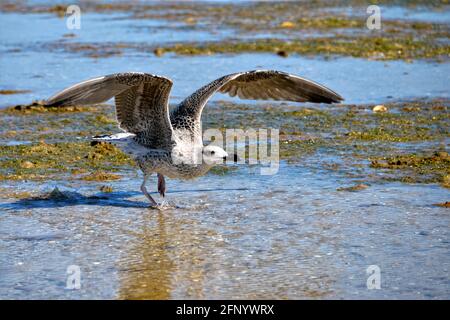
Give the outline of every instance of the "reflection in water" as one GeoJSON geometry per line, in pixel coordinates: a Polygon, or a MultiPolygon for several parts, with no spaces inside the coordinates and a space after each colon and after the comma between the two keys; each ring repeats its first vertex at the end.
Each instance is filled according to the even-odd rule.
{"type": "MultiPolygon", "coordinates": [[[[7,275],[0,277],[0,298],[46,298],[195,299],[238,299],[405,298],[448,297],[448,215],[445,208],[424,206],[448,197],[448,191],[429,185],[406,186],[402,184],[375,185],[359,192],[339,192],[332,178],[311,174],[307,168],[283,165],[275,180],[267,181],[267,177],[245,174],[244,170],[227,176],[207,176],[196,181],[196,189],[192,190],[189,182],[176,182],[173,186],[177,202],[184,207],[160,212],[135,206],[145,199],[141,195],[127,199],[117,199],[117,195],[108,195],[115,199],[89,202],[84,197],[62,209],[64,202],[43,201],[6,202],[0,225],[0,262],[7,275]],[[65,269],[70,263],[82,266],[84,291],[74,292],[65,290],[65,269]],[[380,266],[383,276],[384,290],[366,290],[366,268],[373,263],[380,266]],[[227,185],[227,190],[204,192],[218,185],[227,185]],[[243,185],[244,178],[247,191],[237,189],[243,185]],[[125,200],[130,204],[125,210],[122,205],[125,200]],[[109,200],[118,205],[105,206],[109,200]],[[26,291],[17,283],[26,284],[26,291]]],[[[135,179],[117,181],[117,189],[130,190],[138,183],[135,179]]],[[[91,193],[83,187],[80,194],[91,193]]]]}
{"type": "Polygon", "coordinates": [[[148,215],[144,221],[148,222],[142,228],[142,232],[135,234],[135,240],[120,263],[124,265],[120,267],[120,280],[119,299],[166,299],[170,298],[172,283],[171,275],[175,266],[168,253],[170,249],[170,244],[166,228],[165,220],[167,216],[159,211],[156,215],[148,215]],[[156,220],[156,223],[151,221],[148,220],[156,220]]]}
{"type": "Polygon", "coordinates": [[[178,289],[183,290],[188,297],[197,298],[204,298],[203,292],[204,268],[200,241],[202,241],[204,233],[200,231],[200,235],[194,221],[175,218],[170,211],[147,214],[140,232],[131,232],[133,239],[119,263],[120,284],[119,299],[168,299],[172,297],[173,291],[178,289]]]}
{"type": "Polygon", "coordinates": [[[271,221],[258,210],[255,214],[260,223],[256,225],[233,225],[230,220],[237,222],[240,218],[231,213],[224,219],[225,212],[216,212],[217,215],[205,216],[199,212],[183,214],[179,210],[145,213],[141,227],[127,231],[129,243],[122,246],[122,255],[119,261],[119,280],[118,299],[172,299],[181,297],[189,299],[242,298],[259,299],[263,298],[286,299],[296,297],[323,298],[333,293],[334,275],[338,273],[334,262],[321,252],[325,250],[335,251],[339,241],[316,233],[314,229],[324,230],[330,227],[324,224],[305,226],[295,233],[303,234],[301,242],[285,239],[286,235],[283,231],[267,227],[279,223],[276,219],[271,221]],[[206,220],[213,219],[205,224],[206,220]],[[286,260],[292,261],[286,264],[286,260]]]}

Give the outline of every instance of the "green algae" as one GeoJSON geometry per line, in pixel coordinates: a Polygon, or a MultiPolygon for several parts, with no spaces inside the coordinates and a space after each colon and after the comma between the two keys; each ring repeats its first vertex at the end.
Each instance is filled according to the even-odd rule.
{"type": "MultiPolygon", "coordinates": [[[[277,2],[237,4],[215,4],[175,3],[157,4],[125,3],[103,4],[87,3],[83,5],[83,12],[125,12],[129,14],[129,19],[151,19],[162,20],[170,26],[170,22],[175,22],[193,30],[201,29],[212,30],[227,28],[235,32],[235,38],[246,35],[244,39],[233,41],[226,40],[210,43],[197,43],[183,42],[171,45],[154,47],[133,43],[79,43],[71,41],[59,41],[47,45],[47,49],[63,48],[66,52],[80,53],[92,58],[105,58],[124,54],[125,50],[129,49],[152,53],[158,57],[170,52],[181,55],[236,54],[247,52],[256,52],[275,53],[283,57],[287,57],[292,54],[333,56],[349,56],[383,60],[394,60],[433,59],[437,61],[447,61],[450,53],[448,42],[450,31],[448,24],[402,20],[383,19],[381,30],[369,30],[366,26],[366,17],[348,15],[343,8],[353,3],[365,11],[367,4],[360,1],[314,1],[313,3],[303,2],[277,2]],[[250,40],[248,35],[263,35],[268,39],[250,40]],[[332,15],[326,10],[321,10],[329,8],[335,11],[332,15]]],[[[4,4],[0,9],[7,12],[54,13],[60,16],[65,14],[65,5],[47,5],[33,6],[4,4]]],[[[441,10],[445,8],[445,2],[416,2],[430,10],[441,10]]],[[[411,8],[411,2],[398,2],[401,7],[411,8]]]]}
{"type": "Polygon", "coordinates": [[[317,29],[325,29],[346,28],[350,28],[363,27],[365,22],[364,19],[358,19],[345,17],[333,16],[326,16],[324,17],[304,17],[283,22],[284,23],[279,24],[278,28],[303,29],[301,30],[310,28],[317,29]]]}
{"type": "Polygon", "coordinates": [[[294,161],[309,155],[313,154],[318,151],[318,149],[322,147],[326,147],[328,143],[325,139],[317,138],[313,138],[307,137],[299,139],[291,140],[293,139],[282,138],[280,142],[280,148],[279,152],[280,158],[290,161],[294,161]]]}
{"type": "Polygon", "coordinates": [[[437,151],[433,153],[421,153],[403,154],[385,157],[380,157],[373,159],[370,166],[377,169],[383,169],[391,171],[403,171],[400,174],[393,177],[387,177],[388,180],[395,180],[404,182],[415,183],[420,182],[427,183],[436,182],[440,183],[445,187],[449,188],[450,166],[450,155],[444,151],[437,151]]]}
{"type": "Polygon", "coordinates": [[[436,206],[441,207],[450,208],[450,201],[446,201],[448,202],[433,204],[436,206]]]}
{"type": "Polygon", "coordinates": [[[217,165],[219,166],[212,167],[208,172],[208,174],[217,175],[221,176],[226,175],[237,170],[238,168],[234,166],[217,165]]]}
{"type": "Polygon", "coordinates": [[[28,191],[24,191],[18,190],[14,188],[8,187],[9,188],[0,187],[0,198],[9,199],[13,198],[14,199],[26,199],[32,197],[32,193],[28,191]]]}
{"type": "Polygon", "coordinates": [[[250,52],[265,53],[277,53],[282,51],[288,54],[313,55],[321,54],[327,56],[337,55],[368,58],[382,60],[395,60],[402,59],[406,60],[417,59],[435,59],[443,61],[450,56],[450,46],[445,44],[435,43],[430,40],[419,40],[412,37],[397,38],[375,37],[353,37],[343,36],[336,38],[314,38],[288,41],[276,39],[262,39],[250,41],[226,41],[202,44],[190,43],[182,43],[171,46],[159,48],[164,52],[172,52],[181,55],[200,55],[223,54],[252,53],[250,52]]]}
{"type": "Polygon", "coordinates": [[[16,141],[23,141],[27,143],[44,140],[47,142],[61,142],[74,141],[88,138],[95,135],[118,132],[114,112],[114,107],[110,105],[80,106],[56,107],[46,107],[38,103],[27,105],[15,106],[0,110],[0,143],[6,143],[12,139],[16,141]]]}
{"type": "Polygon", "coordinates": [[[50,113],[64,113],[81,112],[94,111],[101,107],[106,105],[86,106],[62,106],[56,107],[50,106],[46,106],[40,101],[35,101],[30,104],[24,105],[18,105],[10,107],[0,110],[0,113],[17,114],[21,114],[25,115],[27,114],[50,113]]]}
{"type": "Polygon", "coordinates": [[[44,142],[28,145],[4,146],[0,146],[0,180],[41,180],[50,177],[54,179],[76,178],[86,180],[98,181],[116,179],[120,177],[112,174],[104,174],[99,170],[110,171],[117,171],[124,168],[133,165],[133,162],[120,150],[109,144],[97,144],[93,146],[88,142],[67,142],[48,144],[44,142]],[[83,172],[94,170],[92,174],[83,175],[83,172]]]}
{"type": "Polygon", "coordinates": [[[115,174],[103,171],[104,170],[100,170],[91,173],[82,177],[81,179],[87,181],[107,181],[118,180],[122,177],[119,175],[115,174]]]}
{"type": "Polygon", "coordinates": [[[109,193],[113,192],[113,187],[109,185],[103,185],[99,187],[99,190],[104,193],[109,193]]]}
{"type": "Polygon", "coordinates": [[[116,50],[117,44],[92,43],[88,46],[80,43],[54,43],[51,48],[61,48],[67,52],[80,53],[92,58],[103,58],[123,54],[123,50],[135,50],[160,57],[167,53],[190,56],[199,55],[228,54],[255,53],[270,53],[285,57],[295,54],[310,56],[322,55],[326,58],[338,56],[348,56],[378,60],[402,60],[411,61],[415,59],[429,59],[439,62],[447,61],[450,55],[450,46],[445,42],[438,39],[448,38],[448,33],[431,36],[418,37],[408,34],[396,34],[391,36],[383,35],[359,35],[351,36],[340,34],[333,36],[320,36],[301,39],[297,37],[282,39],[278,37],[268,37],[264,39],[226,40],[211,42],[181,42],[164,46],[138,45],[132,43],[122,44],[120,50],[116,50]]]}
{"type": "Polygon", "coordinates": [[[337,191],[347,191],[352,192],[364,190],[368,188],[369,186],[365,184],[358,184],[353,186],[347,187],[343,187],[337,188],[337,191]]]}
{"type": "Polygon", "coordinates": [[[356,177],[374,182],[385,180],[421,183],[426,182],[441,183],[444,187],[449,185],[450,177],[445,166],[430,166],[427,171],[417,169],[414,175],[398,168],[385,177],[382,168],[371,165],[373,160],[395,155],[401,152],[407,153],[411,148],[418,154],[432,154],[435,145],[438,150],[449,137],[450,116],[447,112],[449,101],[440,99],[429,101],[394,102],[385,104],[389,111],[381,114],[372,112],[373,105],[343,105],[326,108],[317,107],[297,108],[293,110],[289,104],[260,106],[240,105],[233,106],[225,102],[219,102],[217,106],[211,107],[205,110],[205,127],[214,126],[231,128],[236,127],[280,127],[280,158],[291,163],[300,163],[305,166],[338,172],[350,178],[356,177]],[[317,155],[336,157],[337,163],[323,163],[317,155]],[[223,108],[227,109],[227,116],[223,117],[223,108]]]}
{"type": "Polygon", "coordinates": [[[450,174],[443,176],[442,179],[441,184],[443,187],[450,188],[450,174]]]}
{"type": "Polygon", "coordinates": [[[0,90],[0,95],[11,95],[18,94],[29,93],[32,91],[28,90],[14,90],[2,89],[4,90],[0,90]]]}
{"type": "MultiPolygon", "coordinates": [[[[443,148],[449,136],[448,124],[450,120],[448,112],[449,101],[444,99],[386,103],[388,113],[372,113],[373,105],[342,105],[326,107],[318,106],[297,107],[288,103],[255,105],[239,104],[224,101],[212,102],[203,115],[203,128],[244,128],[279,128],[280,135],[279,154],[281,160],[340,173],[350,178],[369,179],[369,183],[374,181],[389,180],[408,182],[434,182],[449,187],[450,175],[446,162],[432,165],[418,165],[412,171],[411,164],[390,166],[388,159],[395,159],[400,154],[413,154],[426,157],[443,148]],[[336,157],[334,162],[324,162],[317,155],[336,157]]],[[[89,136],[118,132],[113,106],[108,105],[77,108],[47,109],[37,105],[29,107],[12,108],[0,111],[0,143],[5,144],[12,140],[24,142],[18,145],[0,145],[0,180],[62,180],[107,181],[122,178],[116,173],[134,168],[133,161],[113,145],[89,141],[89,136]]],[[[240,166],[217,166],[211,170],[210,174],[222,175],[231,173],[240,166]]]]}
{"type": "Polygon", "coordinates": [[[346,134],[349,139],[356,139],[368,141],[379,141],[400,142],[417,141],[430,140],[435,138],[435,136],[428,134],[429,128],[420,127],[416,128],[410,128],[410,130],[394,129],[388,129],[381,127],[374,128],[370,128],[365,131],[352,131],[346,134]]]}

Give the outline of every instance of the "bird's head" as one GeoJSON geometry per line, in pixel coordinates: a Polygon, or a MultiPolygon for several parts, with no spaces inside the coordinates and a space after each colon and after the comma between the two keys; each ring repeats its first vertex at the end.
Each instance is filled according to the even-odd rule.
{"type": "Polygon", "coordinates": [[[216,164],[222,163],[228,156],[227,152],[221,148],[217,146],[208,145],[208,146],[203,147],[202,152],[204,162],[211,165],[216,164]]]}

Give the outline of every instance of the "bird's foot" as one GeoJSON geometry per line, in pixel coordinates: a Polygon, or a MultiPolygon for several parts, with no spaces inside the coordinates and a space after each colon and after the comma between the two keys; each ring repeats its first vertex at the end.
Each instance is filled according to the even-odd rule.
{"type": "Polygon", "coordinates": [[[154,204],[150,204],[149,208],[159,210],[164,210],[177,208],[177,206],[168,202],[164,201],[163,202],[154,204]]]}
{"type": "Polygon", "coordinates": [[[149,203],[149,208],[152,209],[161,210],[161,205],[157,203],[153,204],[152,202],[150,205],[149,203]]]}
{"type": "Polygon", "coordinates": [[[158,191],[163,198],[165,195],[166,187],[165,180],[163,175],[158,173],[158,191]]]}

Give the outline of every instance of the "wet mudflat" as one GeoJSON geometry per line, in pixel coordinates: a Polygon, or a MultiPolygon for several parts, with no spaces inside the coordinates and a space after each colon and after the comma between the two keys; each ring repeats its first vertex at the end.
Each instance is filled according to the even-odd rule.
{"type": "MultiPolygon", "coordinates": [[[[1,32],[0,161],[0,298],[107,298],[111,299],[242,298],[388,298],[441,299],[450,297],[449,218],[448,207],[450,178],[448,90],[449,77],[448,46],[436,45],[426,52],[419,49],[425,43],[448,42],[447,6],[429,7],[423,4],[390,7],[387,28],[402,41],[394,56],[387,30],[378,45],[367,44],[371,54],[361,53],[338,42],[351,35],[357,45],[368,43],[366,31],[358,25],[364,20],[356,0],[352,11],[337,4],[303,9],[304,15],[287,15],[291,5],[271,7],[280,18],[269,23],[263,14],[271,4],[245,4],[246,11],[225,3],[190,11],[190,4],[166,5],[153,4],[152,10],[139,10],[117,4],[87,7],[83,28],[78,32],[68,30],[55,5],[2,6],[0,24],[21,20],[19,35],[1,32]],[[142,177],[134,163],[113,146],[90,143],[91,135],[117,132],[111,102],[100,106],[47,109],[30,102],[45,98],[72,83],[98,75],[129,70],[167,75],[175,82],[171,100],[175,103],[202,85],[226,73],[259,68],[285,70],[323,83],[347,98],[343,105],[327,106],[322,105],[239,101],[218,94],[204,111],[204,128],[275,128],[280,130],[280,168],[275,176],[260,175],[261,165],[234,164],[222,165],[195,181],[169,181],[165,210],[151,210],[139,189],[142,177]],[[382,290],[366,290],[367,266],[379,265],[382,277],[382,290]],[[81,268],[81,290],[66,290],[67,269],[72,264],[81,268]],[[325,55],[319,43],[330,34],[336,38],[325,55]],[[304,32],[310,51],[299,51],[295,43],[304,32]],[[280,48],[272,39],[294,39],[294,46],[280,48]],[[383,104],[388,112],[373,113],[374,106],[383,104]],[[406,19],[394,20],[404,11],[410,13],[406,19]],[[230,18],[222,23],[214,19],[219,15],[230,18]],[[253,46],[241,46],[244,41],[255,41],[253,46]],[[420,34],[420,42],[406,40],[420,34]],[[329,13],[338,11],[338,18],[331,19],[329,13]],[[278,54],[280,50],[288,51],[287,57],[278,54]]],[[[158,200],[155,176],[149,186],[158,200]]]]}

